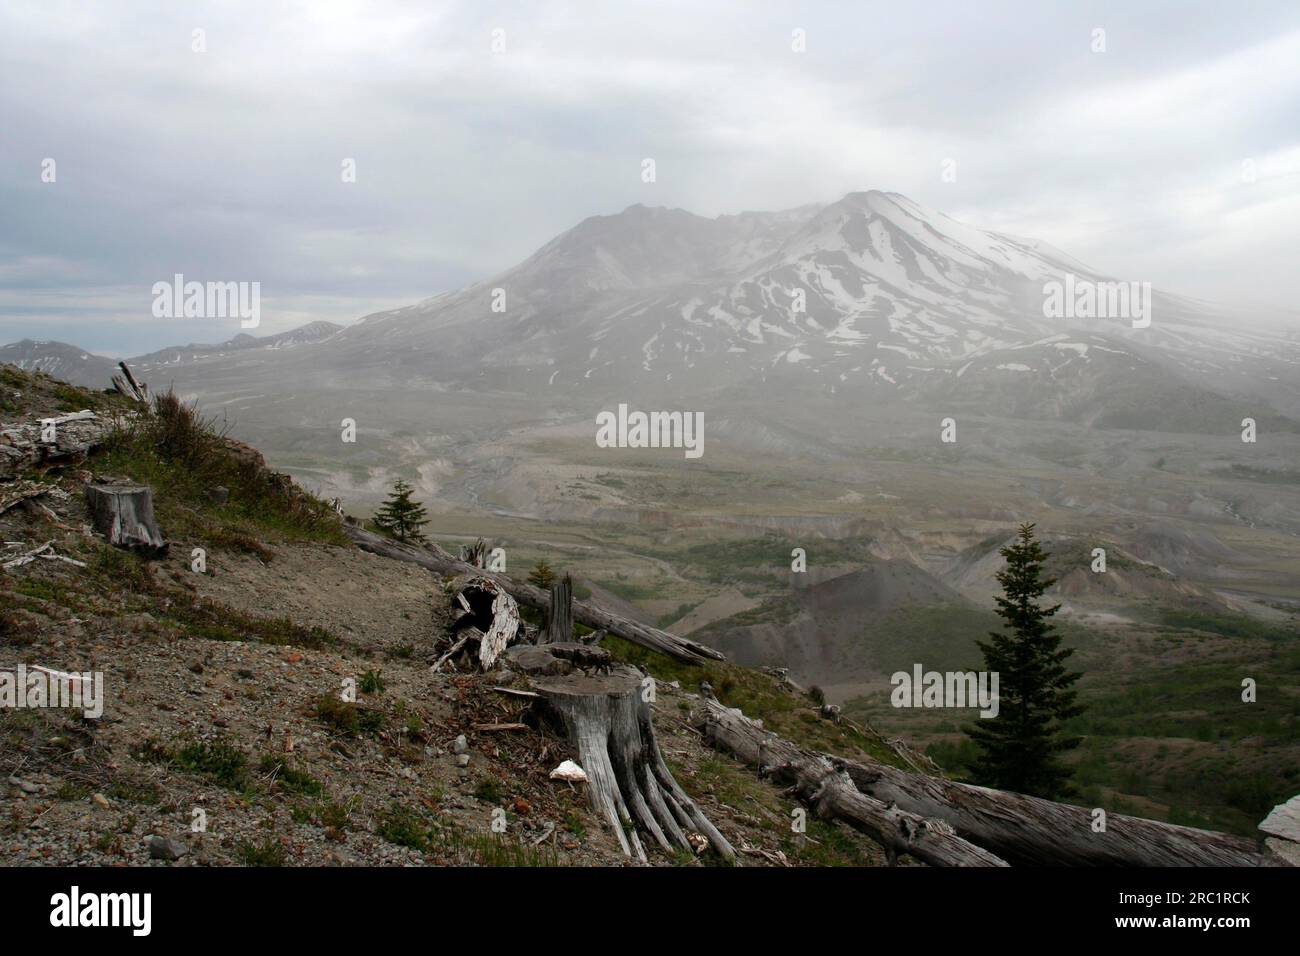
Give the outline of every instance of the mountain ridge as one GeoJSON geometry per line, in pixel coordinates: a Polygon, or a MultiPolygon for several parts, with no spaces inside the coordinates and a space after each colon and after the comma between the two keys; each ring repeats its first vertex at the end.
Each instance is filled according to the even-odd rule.
{"type": "MultiPolygon", "coordinates": [[[[922,206],[897,192],[851,192],[832,203],[706,218],[682,209],[634,204],[615,214],[588,217],[544,244],[525,260],[478,282],[395,309],[368,314],[347,327],[315,322],[269,341],[240,335],[220,345],[171,347],[127,360],[144,376],[164,368],[188,392],[200,393],[273,372],[278,384],[348,389],[362,378],[375,387],[447,390],[492,388],[571,407],[640,396],[693,402],[758,393],[912,403],[924,408],[985,407],[991,414],[1132,423],[1131,402],[1153,401],[1214,410],[1179,427],[1219,428],[1219,412],[1236,415],[1241,399],[1263,398],[1261,414],[1300,417],[1300,337],[1242,328],[1225,310],[1155,290],[1151,328],[1135,328],[1126,318],[1062,319],[1045,317],[1043,284],[1071,275],[1084,282],[1114,281],[1045,242],[977,228],[922,206]]],[[[74,375],[78,365],[66,354],[45,363],[74,375]]]]}

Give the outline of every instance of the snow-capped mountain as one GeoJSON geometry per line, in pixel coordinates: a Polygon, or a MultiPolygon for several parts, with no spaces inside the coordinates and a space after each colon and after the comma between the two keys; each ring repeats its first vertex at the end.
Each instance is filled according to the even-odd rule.
{"type": "Polygon", "coordinates": [[[116,360],[88,352],[73,345],[61,342],[26,339],[0,346],[0,363],[11,364],[26,370],[42,371],[60,380],[87,387],[107,387],[116,368],[116,360]]]}
{"type": "Polygon", "coordinates": [[[239,336],[221,345],[169,348],[130,361],[144,377],[162,375],[182,389],[202,394],[206,383],[293,388],[489,389],[521,394],[559,408],[624,397],[740,396],[767,398],[792,390],[851,402],[854,396],[1006,417],[1062,418],[1100,426],[1139,427],[1153,408],[1169,407],[1174,430],[1199,430],[1208,416],[1216,430],[1246,402],[1265,402],[1252,412],[1300,416],[1300,336],[1257,331],[1229,311],[1157,291],[1149,295],[1143,322],[1126,313],[1090,319],[1085,312],[1046,308],[1049,284],[1129,283],[1142,277],[1108,277],[1043,242],[978,229],[891,192],[854,192],[829,205],[705,218],[682,210],[633,206],[618,214],[585,219],[516,266],[475,285],[366,318],[344,329],[321,321],[276,337],[239,336]]]}
{"type": "Polygon", "coordinates": [[[481,383],[484,378],[551,397],[625,390],[668,392],[786,383],[835,392],[865,390],[892,399],[990,402],[989,413],[1023,414],[1031,403],[1090,420],[1106,420],[1096,390],[1131,378],[1146,401],[1171,400],[1190,392],[1266,396],[1289,414],[1300,413],[1300,345],[1294,337],[1246,332],[1225,311],[1159,292],[1151,295],[1149,327],[1135,328],[1133,317],[1071,318],[1045,316],[1045,283],[1131,281],[1135,277],[1107,277],[1046,243],[973,228],[892,192],[851,193],[829,206],[705,219],[680,210],[634,206],[617,215],[590,218],[553,240],[524,262],[486,281],[400,309],[369,316],[330,339],[311,360],[366,371],[372,382],[481,383]]]}

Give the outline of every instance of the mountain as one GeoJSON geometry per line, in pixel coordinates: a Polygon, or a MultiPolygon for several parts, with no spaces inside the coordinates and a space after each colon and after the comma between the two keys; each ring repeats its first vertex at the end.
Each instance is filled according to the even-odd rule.
{"type": "Polygon", "coordinates": [[[324,341],[342,330],[343,326],[319,319],[285,332],[262,336],[257,336],[241,333],[224,342],[215,344],[192,344],[166,348],[130,359],[129,364],[147,372],[163,366],[186,364],[210,358],[221,359],[228,355],[245,352],[256,349],[283,350],[324,341]]]}
{"type": "Polygon", "coordinates": [[[24,340],[0,346],[0,363],[10,364],[27,371],[42,371],[56,378],[72,384],[88,387],[106,387],[116,369],[116,360],[91,353],[72,345],[55,341],[24,340]]]}
{"type": "MultiPolygon", "coordinates": [[[[94,388],[108,387],[112,376],[118,372],[118,360],[90,353],[75,346],[59,342],[27,339],[0,347],[0,362],[14,365],[25,370],[38,370],[73,384],[94,388]]],[[[264,336],[254,336],[242,333],[223,343],[174,346],[126,360],[133,369],[150,372],[169,366],[195,362],[209,358],[219,358],[256,349],[281,350],[324,341],[344,327],[325,321],[314,321],[288,331],[264,336]]]]}
{"type": "Polygon", "coordinates": [[[590,217],[552,240],[525,261],[482,282],[399,309],[371,314],[346,329],[320,321],[282,335],[165,349],[130,360],[144,377],[161,372],[197,394],[219,381],[224,388],[268,374],[285,387],[349,388],[362,379],[373,388],[500,390],[572,409],[615,399],[768,399],[789,392],[1007,417],[1073,421],[1094,427],[1141,428],[1153,406],[1175,409],[1169,431],[1218,431],[1233,417],[1300,416],[1300,336],[1249,330],[1231,312],[1157,291],[1151,295],[1151,326],[1137,329],[1128,318],[1047,318],[1044,283],[1114,281],[1046,243],[968,226],[894,192],[850,193],[830,205],[706,218],[682,210],[633,206],[616,215],[590,217]]]}
{"type": "Polygon", "coordinates": [[[1285,416],[1300,415],[1300,341],[1288,334],[1246,331],[1228,311],[1155,291],[1150,328],[1135,328],[1128,318],[1073,319],[1044,317],[1044,283],[1074,278],[1088,282],[1112,281],[1048,244],[967,226],[895,193],[855,192],[828,206],[705,218],[681,210],[633,206],[617,215],[591,217],[551,241],[522,263],[485,281],[399,309],[370,315],[294,358],[314,382],[323,369],[344,384],[360,372],[375,386],[504,389],[562,404],[637,395],[750,396],[786,388],[918,403],[926,408],[972,407],[997,416],[1061,418],[1101,427],[1136,427],[1127,411],[1153,403],[1202,409],[1178,426],[1185,431],[1215,428],[1240,410],[1232,401],[1260,397],[1285,416]]]}
{"type": "MultiPolygon", "coordinates": [[[[941,581],[906,560],[870,559],[858,570],[796,588],[757,607],[696,630],[694,635],[727,653],[730,659],[749,666],[784,666],[804,681],[844,684],[908,667],[920,651],[917,640],[900,640],[904,615],[922,608],[945,608],[939,615],[951,619],[968,617],[973,605],[941,581]]],[[[953,637],[930,621],[924,643],[932,653],[938,647],[950,659],[969,655],[973,631],[968,628],[953,637]]]]}

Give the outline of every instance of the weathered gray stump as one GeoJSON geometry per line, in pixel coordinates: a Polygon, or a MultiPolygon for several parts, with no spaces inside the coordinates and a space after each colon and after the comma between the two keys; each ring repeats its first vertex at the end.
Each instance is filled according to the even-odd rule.
{"type": "Polygon", "coordinates": [[[137,485],[87,485],[86,500],[94,526],[114,546],[136,551],[147,556],[161,556],[167,552],[168,546],[154,518],[151,491],[148,487],[137,485]]]}
{"type": "MultiPolygon", "coordinates": [[[[637,829],[651,836],[664,851],[695,851],[687,834],[697,832],[725,859],[735,861],[735,850],[674,780],[658,746],[641,673],[623,665],[604,668],[607,673],[585,673],[577,669],[561,674],[573,666],[572,662],[546,653],[553,645],[520,649],[514,660],[534,673],[530,687],[543,698],[542,705],[563,722],[571,741],[578,751],[578,762],[587,775],[591,802],[595,812],[608,822],[625,853],[644,862],[647,858],[637,829]],[[548,663],[534,659],[544,656],[553,658],[548,663]]],[[[576,643],[562,647],[578,659],[594,649],[576,643]]]]}
{"type": "Polygon", "coordinates": [[[565,643],[573,640],[572,579],[567,573],[562,579],[554,583],[550,590],[550,604],[547,615],[546,627],[541,643],[565,643]]]}
{"type": "Polygon", "coordinates": [[[477,569],[482,569],[486,567],[487,546],[485,540],[479,537],[473,546],[461,546],[461,560],[477,569]]]}
{"type": "Polygon", "coordinates": [[[461,580],[453,599],[454,605],[462,610],[447,639],[449,646],[433,666],[435,673],[447,659],[453,658],[471,643],[477,644],[478,668],[483,671],[490,670],[502,652],[518,638],[520,624],[518,606],[511,595],[492,578],[477,575],[461,580]]]}

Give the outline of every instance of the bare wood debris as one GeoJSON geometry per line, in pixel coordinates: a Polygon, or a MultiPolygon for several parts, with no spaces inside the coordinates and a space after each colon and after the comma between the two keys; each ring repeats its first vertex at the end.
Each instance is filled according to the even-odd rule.
{"type": "Polygon", "coordinates": [[[149,390],[146,384],[137,382],[124,360],[118,366],[122,373],[121,377],[113,374],[111,381],[116,391],[122,395],[135,401],[147,405],[149,401],[149,390]]]}
{"type": "MultiPolygon", "coordinates": [[[[417,545],[395,541],[346,522],[341,529],[363,550],[386,557],[410,562],[444,575],[477,574],[494,580],[520,604],[539,609],[550,608],[550,593],[529,584],[515,581],[505,575],[476,568],[454,557],[434,544],[417,545]]],[[[611,612],[595,602],[574,600],[573,605],[574,621],[588,627],[611,634],[684,663],[701,664],[725,659],[724,655],[710,647],[611,612]]]]}

